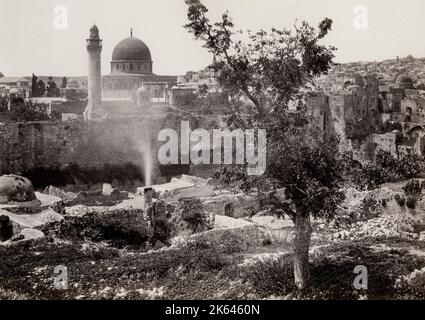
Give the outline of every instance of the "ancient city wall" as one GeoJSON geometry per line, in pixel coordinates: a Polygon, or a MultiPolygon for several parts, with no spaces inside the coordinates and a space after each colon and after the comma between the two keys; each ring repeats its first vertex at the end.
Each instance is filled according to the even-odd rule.
{"type": "MultiPolygon", "coordinates": [[[[211,121],[219,122],[220,117],[190,117],[170,113],[166,116],[159,116],[154,119],[130,118],[89,122],[76,121],[64,122],[40,122],[0,123],[0,175],[10,173],[20,174],[34,169],[45,168],[60,168],[73,162],[81,167],[94,168],[102,168],[105,164],[118,165],[123,165],[127,163],[132,163],[143,169],[145,159],[143,155],[150,151],[148,155],[152,160],[154,177],[159,177],[166,168],[160,168],[157,159],[158,150],[163,142],[158,142],[158,134],[161,129],[172,128],[179,132],[182,120],[189,121],[192,129],[201,128],[209,129],[209,125],[211,121]]],[[[181,170],[174,168],[168,168],[173,172],[181,170]]]]}
{"type": "Polygon", "coordinates": [[[142,154],[149,139],[149,133],[153,133],[152,122],[142,121],[120,121],[105,121],[100,123],[74,122],[37,122],[15,123],[0,123],[0,173],[18,173],[36,168],[57,167],[73,162],[82,166],[95,167],[105,164],[121,164],[127,162],[141,164],[142,154]]]}

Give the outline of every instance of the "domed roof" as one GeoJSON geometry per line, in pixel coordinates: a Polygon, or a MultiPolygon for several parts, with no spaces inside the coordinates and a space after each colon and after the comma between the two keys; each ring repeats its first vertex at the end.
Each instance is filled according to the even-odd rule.
{"type": "Polygon", "coordinates": [[[120,60],[121,61],[141,61],[152,62],[150,51],[148,47],[144,42],[139,39],[135,37],[128,37],[120,42],[115,48],[113,52],[112,59],[114,61],[120,60]]]}
{"type": "Polygon", "coordinates": [[[400,74],[396,79],[396,83],[401,84],[413,84],[413,79],[412,81],[411,77],[406,74],[400,74]]]}

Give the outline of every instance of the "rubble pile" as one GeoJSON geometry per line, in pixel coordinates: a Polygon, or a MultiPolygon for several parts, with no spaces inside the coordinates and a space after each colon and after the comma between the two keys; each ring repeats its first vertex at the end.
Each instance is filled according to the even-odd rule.
{"type": "Polygon", "coordinates": [[[66,204],[66,202],[70,202],[76,199],[77,198],[77,194],[71,192],[67,192],[61,189],[54,186],[48,186],[43,192],[43,194],[46,194],[58,197],[62,199],[66,204]]]}
{"type": "Polygon", "coordinates": [[[355,222],[377,217],[385,211],[387,207],[391,205],[391,211],[393,212],[398,209],[394,199],[397,193],[389,188],[385,187],[373,190],[360,191],[352,187],[344,189],[345,198],[343,202],[340,206],[334,220],[333,225],[349,225],[355,222]]]}
{"type": "Polygon", "coordinates": [[[409,240],[414,239],[418,239],[418,234],[414,230],[415,221],[407,216],[397,215],[384,215],[379,217],[371,219],[367,221],[360,221],[351,225],[350,229],[333,233],[333,239],[352,240],[356,240],[366,238],[390,238],[395,237],[409,240]]]}

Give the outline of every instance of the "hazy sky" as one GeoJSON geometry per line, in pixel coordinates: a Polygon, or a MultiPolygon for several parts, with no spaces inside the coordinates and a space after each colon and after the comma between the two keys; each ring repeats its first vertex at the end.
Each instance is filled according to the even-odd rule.
{"type": "MultiPolygon", "coordinates": [[[[104,45],[102,55],[102,74],[110,73],[110,62],[114,46],[121,40],[129,35],[130,27],[134,28],[134,35],[143,40],[150,48],[154,63],[154,72],[158,74],[171,75],[183,74],[189,70],[198,70],[210,63],[211,57],[205,49],[186,32],[182,26],[186,23],[186,6],[183,0],[123,0],[117,1],[91,0],[0,0],[0,72],[10,76],[14,75],[19,76],[34,73],[41,75],[74,76],[87,74],[87,55],[85,47],[85,40],[88,36],[90,26],[95,22],[99,26],[104,45]],[[58,5],[65,5],[68,9],[68,30],[57,30],[54,26],[55,13],[54,8],[58,5]]],[[[296,19],[305,20],[315,25],[326,16],[334,19],[334,28],[327,41],[338,48],[337,61],[342,62],[365,60],[381,60],[411,54],[417,57],[425,57],[425,0],[207,0],[203,1],[210,10],[211,17],[215,17],[228,9],[237,28],[255,30],[261,28],[267,29],[271,27],[290,27],[296,19]],[[354,8],[359,5],[364,5],[368,10],[368,30],[356,30],[353,25],[354,8]]]]}

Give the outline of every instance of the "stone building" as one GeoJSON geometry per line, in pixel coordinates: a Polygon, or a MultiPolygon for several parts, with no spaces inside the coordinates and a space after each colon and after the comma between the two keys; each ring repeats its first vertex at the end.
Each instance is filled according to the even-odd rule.
{"type": "Polygon", "coordinates": [[[102,49],[102,41],[99,35],[99,29],[94,25],[90,30],[90,36],[87,42],[87,48],[89,56],[89,76],[88,81],[89,101],[85,118],[88,119],[98,119],[106,116],[110,117],[119,116],[127,116],[136,114],[143,115],[143,111],[142,106],[149,104],[162,103],[169,104],[170,90],[177,82],[177,76],[161,76],[153,73],[153,62],[149,48],[143,41],[133,36],[133,31],[131,31],[130,36],[119,42],[113,51],[111,63],[111,70],[110,74],[102,76],[100,68],[101,62],[100,53],[102,49]],[[146,101],[147,96],[149,101],[146,101]]]}
{"type": "Polygon", "coordinates": [[[27,99],[31,96],[32,92],[31,84],[31,80],[25,77],[4,77],[0,78],[0,85],[1,89],[0,92],[0,96],[7,97],[13,92],[15,94],[17,91],[19,96],[24,98],[27,99]]]}
{"type": "Polygon", "coordinates": [[[320,130],[325,131],[331,127],[331,116],[330,109],[329,96],[328,96],[321,92],[308,92],[304,97],[304,99],[308,114],[314,119],[316,125],[320,130]]]}
{"type": "Polygon", "coordinates": [[[392,156],[396,158],[398,157],[397,142],[399,142],[401,138],[401,133],[397,131],[392,131],[394,132],[390,132],[383,134],[372,134],[370,140],[375,146],[376,147],[375,152],[381,151],[385,151],[389,152],[392,156]]]}

